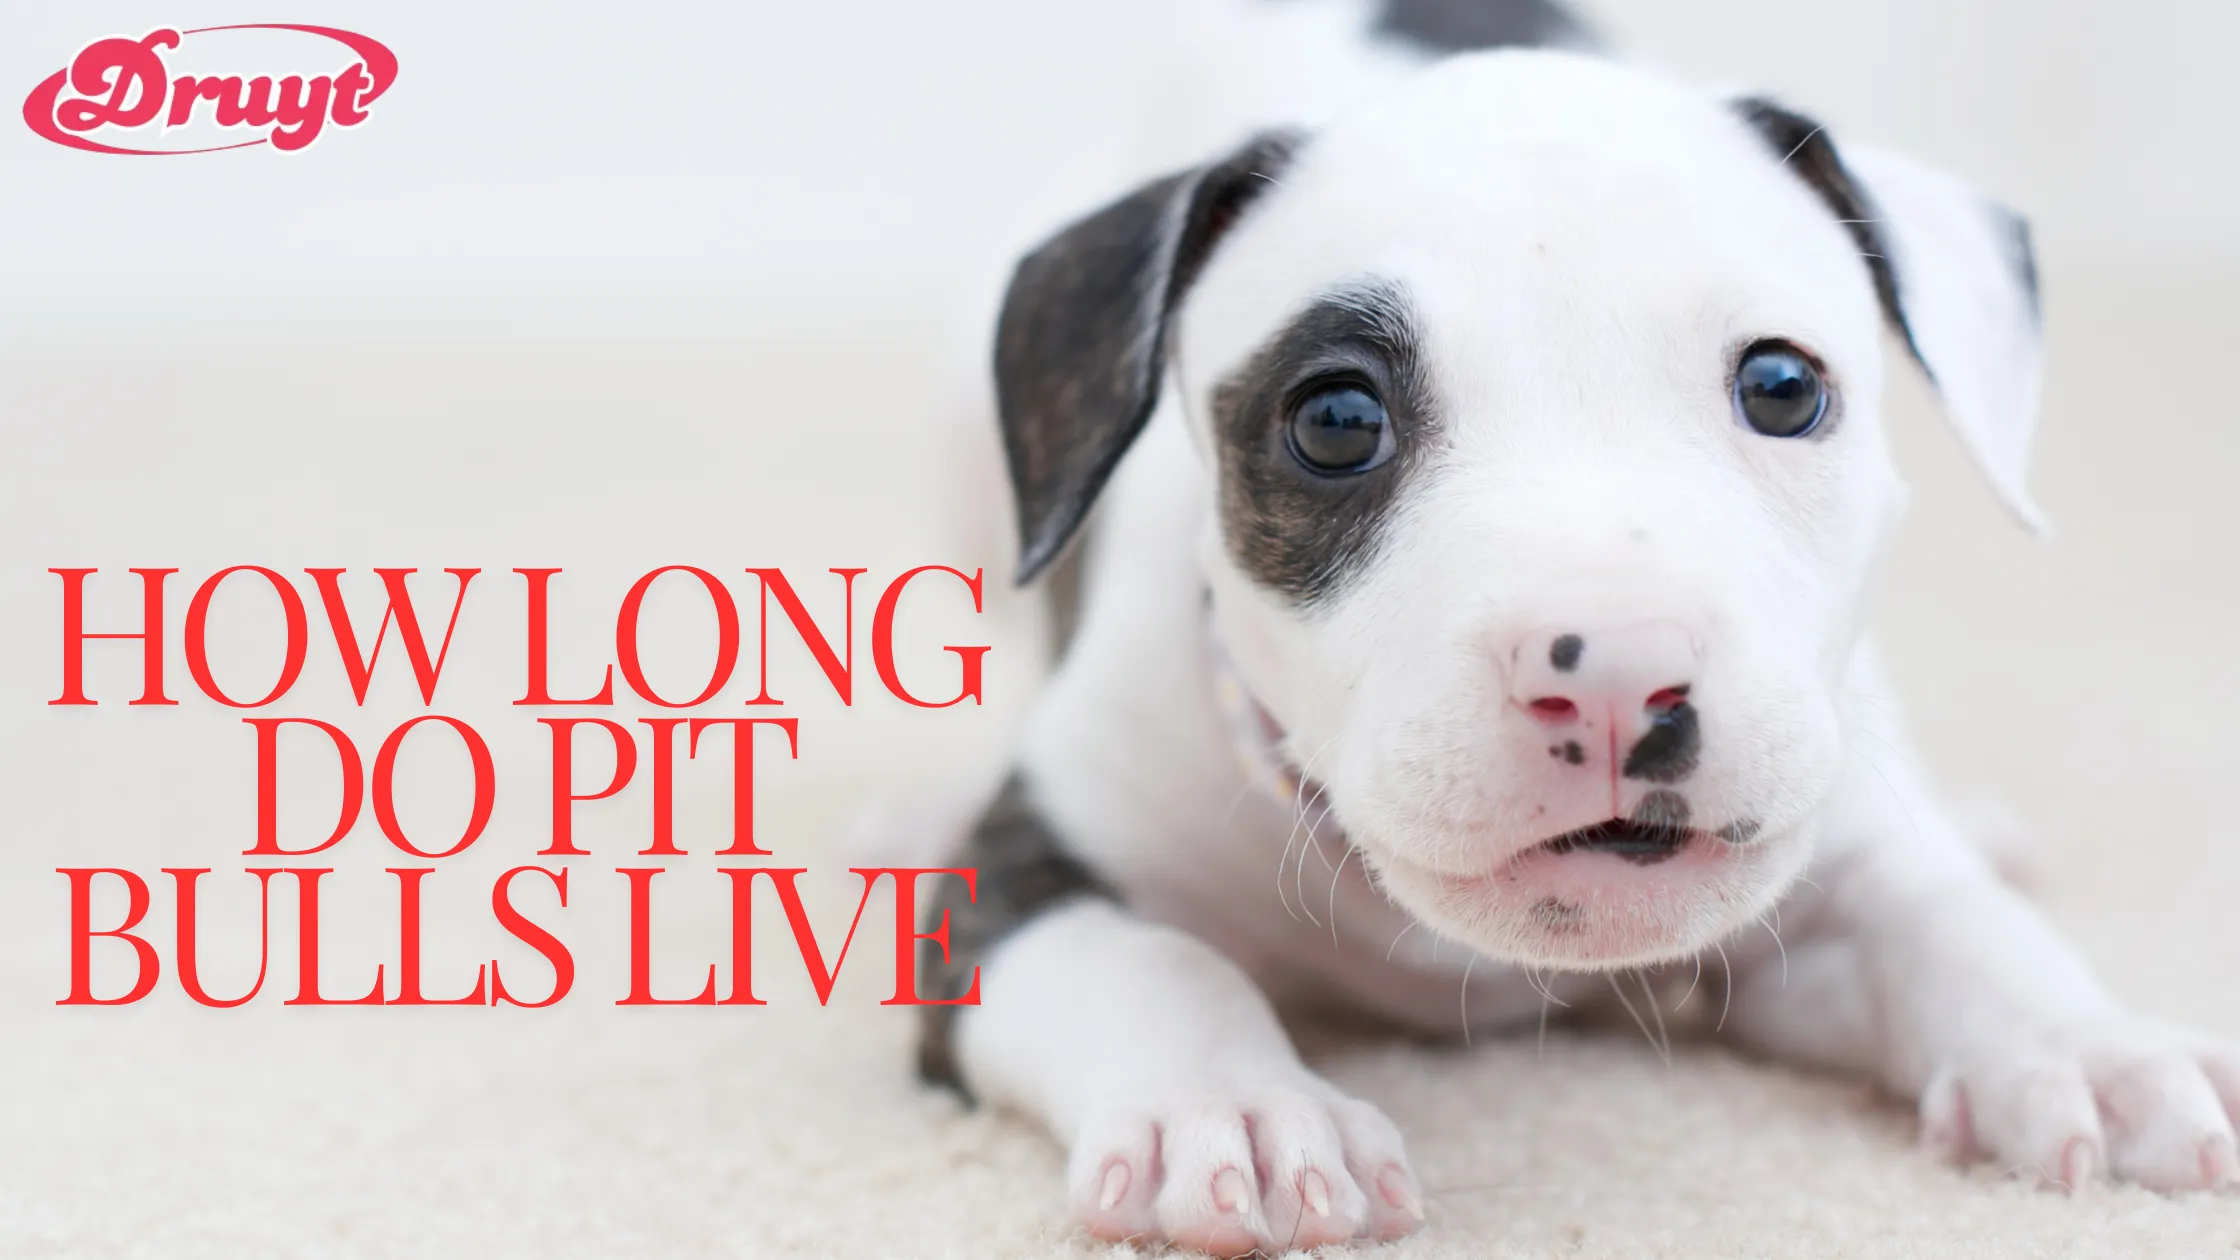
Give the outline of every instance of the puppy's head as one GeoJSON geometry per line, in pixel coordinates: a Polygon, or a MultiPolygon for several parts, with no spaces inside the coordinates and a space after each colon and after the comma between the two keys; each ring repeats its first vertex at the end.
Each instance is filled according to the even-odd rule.
{"type": "Polygon", "coordinates": [[[1023,262],[1006,303],[996,360],[1028,577],[1062,549],[1135,434],[1159,405],[1179,406],[1203,457],[1217,507],[1201,551],[1219,630],[1249,689],[1391,896],[1424,921],[1493,954],[1542,965],[1621,966],[1691,953],[1760,914],[1807,861],[1813,816],[1844,756],[1843,684],[1869,568],[1902,497],[1879,420],[1886,325],[1931,374],[1961,435],[2011,506],[2032,518],[2020,481],[2038,381],[2035,294],[2022,224],[1948,179],[1896,158],[1845,149],[1812,123],[1765,102],[1709,100],[1645,75],[1565,54],[1497,53],[1447,61],[1385,101],[1312,136],[1268,135],[1207,166],[1152,184],[1063,232],[1023,262]]]}

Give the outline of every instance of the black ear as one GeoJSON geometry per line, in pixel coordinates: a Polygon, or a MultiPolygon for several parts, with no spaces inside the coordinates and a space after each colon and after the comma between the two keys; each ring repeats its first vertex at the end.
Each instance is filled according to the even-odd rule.
{"type": "Polygon", "coordinates": [[[1001,426],[1016,503],[1021,546],[1017,581],[1027,583],[1061,553],[1156,405],[1162,384],[1168,322],[1217,242],[1258,194],[1271,187],[1300,140],[1294,132],[1267,132],[1217,162],[1160,179],[1066,228],[1023,259],[1010,282],[998,327],[994,364],[1001,426]]]}
{"type": "Polygon", "coordinates": [[[2037,273],[2026,221],[1958,180],[1893,153],[1846,143],[1842,151],[1817,122],[1755,97],[1734,102],[1736,111],[1767,145],[1769,152],[1813,191],[1850,235],[1869,270],[1886,317],[1936,387],[1948,419],[1994,490],[2021,521],[2042,532],[2045,522],[2028,495],[2025,473],[2041,392],[2042,354],[2037,273]]]}

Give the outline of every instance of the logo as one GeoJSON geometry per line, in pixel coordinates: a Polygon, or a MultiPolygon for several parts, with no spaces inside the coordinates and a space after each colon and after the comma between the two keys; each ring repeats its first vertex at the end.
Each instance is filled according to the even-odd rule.
{"type": "Polygon", "coordinates": [[[268,145],[285,153],[304,149],[334,128],[354,128],[367,120],[371,104],[390,88],[397,75],[397,59],[386,46],[366,36],[330,27],[288,24],[249,24],[179,30],[162,27],[140,38],[110,37],[91,42],[26,97],[22,115],[32,131],[50,142],[91,152],[127,155],[184,155],[268,145]],[[318,70],[318,74],[172,73],[176,62],[204,63],[213,56],[275,64],[275,69],[318,70]]]}

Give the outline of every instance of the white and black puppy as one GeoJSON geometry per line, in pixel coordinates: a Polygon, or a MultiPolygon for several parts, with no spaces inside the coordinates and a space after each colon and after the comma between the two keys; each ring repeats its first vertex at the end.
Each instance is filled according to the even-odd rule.
{"type": "MultiPolygon", "coordinates": [[[[945,895],[948,937],[921,960],[928,994],[955,997],[978,975],[979,1005],[933,1009],[922,1050],[928,1076],[1042,1118],[1068,1147],[1073,1210],[1091,1231],[1229,1253],[1404,1234],[1423,1218],[1422,1194],[1393,1125],[1304,1066],[1275,1013],[1289,999],[1338,1004],[1430,1033],[1539,1021],[1549,1006],[1672,974],[1722,991],[1723,1034],[1755,1050],[1864,1075],[1920,1103],[1924,1140],[1956,1158],[1989,1157],[2069,1187],[2104,1176],[2179,1190],[2233,1179],[2240,1051],[2126,1013],[1958,827],[1913,759],[1860,628],[1863,589],[1903,499],[1881,422],[1886,327],[1929,374],[1966,446],[2019,515],[2041,366],[2033,264],[2023,223],[1948,177],[1859,145],[1762,99],[1720,99],[1571,51],[1469,51],[1400,72],[1390,39],[1360,55],[1390,86],[1313,129],[1265,133],[1064,228],[1018,265],[997,332],[996,385],[1028,580],[1060,560],[1085,564],[1080,623],[1022,737],[1015,772],[954,863],[979,868],[978,896],[945,895]],[[1786,959],[1758,923],[1778,912],[1786,959]]],[[[1364,45],[1394,30],[1428,46],[1574,42],[1562,16],[1540,4],[1358,4],[1364,45]]]]}

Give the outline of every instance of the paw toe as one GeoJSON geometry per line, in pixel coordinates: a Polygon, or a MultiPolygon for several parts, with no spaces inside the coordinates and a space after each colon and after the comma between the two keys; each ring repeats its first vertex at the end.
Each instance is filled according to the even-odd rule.
{"type": "Polygon", "coordinates": [[[1240,1254],[1251,1251],[1266,1234],[1260,1208],[1254,1155],[1243,1113],[1231,1106],[1196,1109],[1163,1125],[1160,1159],[1164,1177],[1154,1207],[1162,1234],[1176,1244],[1215,1254],[1240,1254]]]}
{"type": "Polygon", "coordinates": [[[1283,1248],[1309,1248],[1349,1240],[1367,1219],[1367,1198],[1347,1167],[1345,1145],[1337,1125],[1326,1107],[1280,1103],[1254,1108],[1252,1132],[1258,1164],[1266,1171],[1263,1206],[1274,1243],[1283,1248]]]}
{"type": "Polygon", "coordinates": [[[1113,1120],[1083,1135],[1075,1145],[1069,1168],[1070,1197],[1076,1218],[1095,1236],[1112,1242],[1152,1236],[1157,1231],[1152,1202],[1158,1188],[1157,1169],[1158,1136],[1155,1124],[1148,1119],[1130,1118],[1113,1120]]]}
{"type": "Polygon", "coordinates": [[[2113,1077],[2102,1089],[2102,1105],[2111,1141],[2112,1171],[2117,1177],[2163,1191],[2213,1188],[2223,1182],[2233,1161],[2234,1136],[2222,1108],[2204,1075],[2190,1062],[2173,1060],[2139,1065],[2113,1077]]]}

